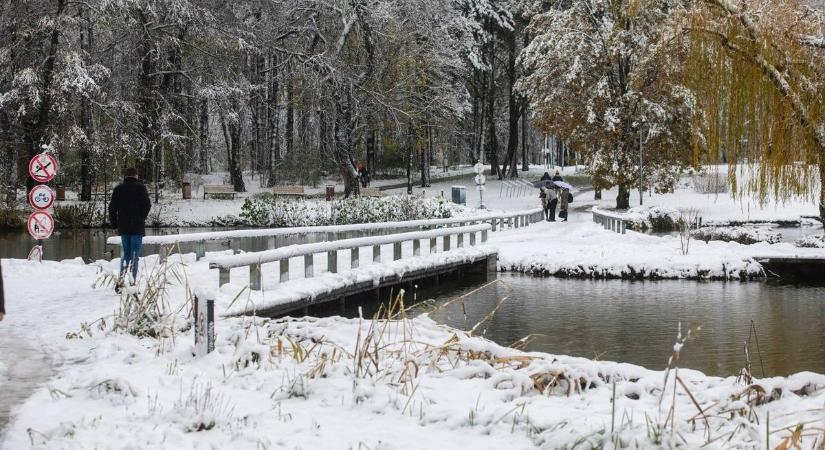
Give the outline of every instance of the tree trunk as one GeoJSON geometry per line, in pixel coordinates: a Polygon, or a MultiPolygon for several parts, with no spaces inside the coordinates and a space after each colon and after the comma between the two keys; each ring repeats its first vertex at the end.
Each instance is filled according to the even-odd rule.
{"type": "Polygon", "coordinates": [[[821,221],[825,224],[825,154],[821,154],[820,157],[819,169],[820,179],[819,207],[821,221]]]}
{"type": "Polygon", "coordinates": [[[208,99],[203,99],[199,101],[199,144],[198,148],[199,152],[199,162],[198,166],[199,173],[204,174],[209,173],[208,161],[209,149],[208,144],[209,130],[208,99]]]}
{"type": "MultiPolygon", "coordinates": [[[[50,40],[46,57],[40,77],[40,87],[41,96],[36,118],[33,124],[28,124],[26,133],[25,133],[28,144],[28,148],[29,158],[33,158],[36,154],[40,153],[40,145],[46,143],[47,131],[50,124],[50,115],[52,103],[52,82],[54,75],[54,69],[57,52],[59,44],[60,27],[54,27],[50,36],[50,40]]],[[[66,0],[57,0],[57,9],[54,20],[58,23],[66,5],[66,0]]],[[[26,177],[27,192],[31,190],[36,184],[34,180],[30,177],[26,177]]]]}
{"type": "Polygon", "coordinates": [[[287,78],[286,90],[287,102],[285,130],[285,147],[286,157],[291,161],[295,161],[295,155],[293,155],[294,145],[294,119],[293,82],[291,78],[287,78]]]}
{"type": "MultiPolygon", "coordinates": [[[[81,128],[86,138],[80,148],[80,180],[81,186],[79,199],[82,201],[90,201],[92,188],[92,171],[91,167],[92,163],[91,146],[93,146],[95,141],[94,131],[92,121],[92,106],[87,97],[83,96],[80,103],[80,112],[81,128]]],[[[80,41],[80,46],[86,55],[93,53],[91,48],[93,40],[91,23],[87,22],[85,27],[81,26],[80,41]]],[[[87,19],[85,8],[81,10],[81,23],[87,19]]]]}
{"type": "Polygon", "coordinates": [[[270,72],[271,79],[268,84],[267,113],[267,129],[269,140],[268,145],[267,166],[268,178],[267,185],[270,187],[277,185],[277,163],[281,160],[280,143],[280,111],[278,102],[279,90],[278,74],[275,69],[278,63],[277,56],[271,55],[270,72]]]}
{"type": "Polygon", "coordinates": [[[413,193],[412,182],[412,159],[414,143],[414,135],[415,133],[413,124],[411,119],[408,126],[407,149],[407,162],[406,167],[407,189],[407,194],[410,195],[413,193]]]}
{"type": "Polygon", "coordinates": [[[240,160],[241,152],[240,146],[241,136],[241,128],[242,118],[238,119],[237,123],[232,122],[227,123],[223,114],[220,116],[223,133],[227,148],[227,155],[230,178],[232,184],[235,192],[246,192],[240,160]]]}
{"type": "Polygon", "coordinates": [[[428,124],[426,127],[427,132],[428,146],[427,150],[421,151],[421,187],[430,187],[430,175],[431,157],[433,150],[433,137],[432,126],[428,124]]]}
{"type": "MultiPolygon", "coordinates": [[[[344,95],[339,92],[335,95],[336,99],[335,103],[334,142],[332,151],[334,159],[338,166],[340,175],[344,184],[344,197],[347,198],[351,195],[358,195],[360,191],[356,175],[355,165],[352,154],[353,142],[353,136],[356,124],[353,119],[351,107],[351,93],[348,89],[344,95]]],[[[332,89],[337,89],[334,85],[332,89]]]]}
{"type": "MultiPolygon", "coordinates": [[[[490,72],[487,78],[488,79],[486,97],[486,112],[485,110],[488,137],[487,138],[489,158],[489,163],[491,167],[490,175],[497,176],[501,179],[504,177],[500,170],[497,156],[498,150],[498,145],[495,121],[495,68],[491,59],[490,72]]],[[[490,47],[495,47],[491,43],[490,47]]]]}
{"type": "Polygon", "coordinates": [[[376,146],[376,132],[375,128],[371,128],[368,135],[366,142],[366,146],[367,156],[366,165],[367,169],[373,177],[375,172],[376,146]]]}
{"type": "Polygon", "coordinates": [[[618,194],[616,200],[617,204],[616,207],[617,209],[624,210],[629,208],[629,200],[630,192],[628,188],[624,185],[619,185],[618,194]]]}
{"type": "Polygon", "coordinates": [[[514,91],[514,86],[516,82],[516,46],[515,31],[510,31],[507,35],[508,59],[507,71],[508,75],[508,134],[507,151],[504,163],[503,175],[514,179],[518,177],[518,152],[519,136],[520,102],[517,95],[514,91]]]}
{"type": "Polygon", "coordinates": [[[527,109],[528,105],[525,99],[522,108],[521,120],[522,130],[522,171],[529,171],[529,159],[528,130],[528,120],[527,109]]]}

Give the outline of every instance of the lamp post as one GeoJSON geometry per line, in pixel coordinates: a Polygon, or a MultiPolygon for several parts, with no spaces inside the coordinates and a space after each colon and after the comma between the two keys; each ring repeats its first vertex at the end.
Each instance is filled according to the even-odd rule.
{"type": "Polygon", "coordinates": [[[483,173],[484,167],[480,161],[475,164],[474,169],[476,174],[475,179],[476,186],[479,193],[479,209],[486,209],[483,198],[483,193],[485,189],[486,178],[483,173]]]}
{"type": "Polygon", "coordinates": [[[646,121],[642,120],[640,125],[639,134],[639,187],[640,205],[643,205],[643,141],[644,143],[643,134],[643,128],[646,121]]]}

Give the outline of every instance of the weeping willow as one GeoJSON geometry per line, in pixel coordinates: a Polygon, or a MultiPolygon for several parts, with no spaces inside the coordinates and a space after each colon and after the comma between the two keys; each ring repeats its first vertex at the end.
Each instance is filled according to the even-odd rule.
{"type": "MultiPolygon", "coordinates": [[[[686,18],[683,44],[687,46],[684,76],[684,82],[695,94],[699,113],[692,119],[694,164],[729,162],[728,177],[733,195],[754,195],[763,205],[768,199],[783,200],[793,197],[813,198],[819,185],[820,206],[825,202],[825,191],[817,181],[820,177],[825,159],[825,148],[823,107],[822,56],[814,48],[806,48],[789,29],[762,29],[783,19],[771,13],[783,13],[783,8],[766,8],[759,12],[772,17],[758,17],[758,21],[752,21],[756,13],[739,11],[724,0],[704,0],[686,18]]],[[[793,19],[793,2],[780,0],[785,9],[789,22],[793,19]]]]}

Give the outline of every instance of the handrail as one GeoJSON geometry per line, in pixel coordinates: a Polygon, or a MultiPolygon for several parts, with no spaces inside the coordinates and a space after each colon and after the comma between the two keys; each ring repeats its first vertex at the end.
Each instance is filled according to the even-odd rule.
{"type": "Polygon", "coordinates": [[[210,269],[219,269],[219,286],[229,282],[230,269],[248,266],[250,271],[250,289],[261,289],[261,265],[267,263],[280,262],[280,282],[289,281],[289,258],[304,256],[304,273],[307,278],[314,277],[314,254],[327,253],[328,271],[335,273],[338,268],[337,258],[339,250],[350,250],[351,268],[358,268],[360,261],[360,248],[373,246],[373,262],[380,262],[382,245],[393,244],[393,260],[399,260],[402,256],[402,242],[413,241],[413,254],[418,257],[421,253],[421,242],[429,239],[428,253],[437,251],[437,238],[442,237],[442,251],[450,251],[452,236],[457,236],[456,243],[458,248],[464,247],[464,235],[469,234],[469,246],[476,246],[476,234],[481,233],[480,242],[487,242],[487,232],[492,229],[491,224],[483,224],[395,234],[391,235],[354,238],[328,242],[301,244],[270,250],[218,257],[209,263],[210,269]]]}
{"type": "MultiPolygon", "coordinates": [[[[197,243],[196,253],[198,258],[203,257],[205,253],[205,243],[209,241],[222,241],[235,239],[323,233],[376,230],[403,229],[440,226],[459,225],[489,222],[492,226],[492,232],[506,227],[515,228],[539,221],[542,213],[542,209],[531,209],[519,211],[499,213],[492,213],[468,217],[458,217],[443,219],[428,219],[392,222],[298,227],[232,230],[233,231],[191,233],[159,236],[145,236],[142,241],[144,245],[172,245],[188,243],[197,243]]],[[[107,244],[117,246],[121,245],[120,239],[115,236],[107,239],[107,244]]]]}
{"type": "Polygon", "coordinates": [[[602,225],[604,229],[616,232],[622,234],[626,234],[627,226],[631,221],[624,215],[602,210],[598,206],[594,206],[591,210],[594,222],[602,225]]]}

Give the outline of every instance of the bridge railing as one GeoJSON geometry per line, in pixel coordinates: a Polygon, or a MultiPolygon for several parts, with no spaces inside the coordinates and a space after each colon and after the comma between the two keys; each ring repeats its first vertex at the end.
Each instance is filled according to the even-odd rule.
{"type": "Polygon", "coordinates": [[[260,290],[262,283],[262,264],[279,262],[280,282],[288,281],[290,272],[290,258],[303,257],[304,278],[311,278],[315,276],[314,257],[318,254],[327,254],[327,271],[334,273],[338,272],[338,256],[340,251],[350,251],[350,268],[354,269],[360,266],[362,248],[372,247],[372,259],[374,263],[381,263],[381,245],[393,244],[393,261],[402,259],[402,243],[412,242],[412,256],[421,256],[423,247],[427,249],[425,254],[431,254],[438,251],[438,238],[441,238],[441,250],[445,252],[451,250],[454,236],[457,248],[463,248],[465,244],[464,236],[469,235],[468,243],[470,247],[487,241],[488,233],[493,227],[489,224],[483,224],[395,234],[390,235],[355,238],[326,242],[293,245],[276,249],[218,257],[209,263],[210,269],[219,269],[219,287],[230,282],[230,269],[244,267],[249,267],[250,289],[260,290]],[[428,240],[426,247],[421,244],[428,240]]]}
{"type": "MultiPolygon", "coordinates": [[[[233,230],[229,231],[192,233],[157,236],[144,236],[143,245],[195,245],[194,250],[198,259],[205,255],[206,243],[219,241],[228,243],[229,247],[234,249],[233,240],[253,238],[302,235],[321,233],[327,233],[330,241],[335,239],[335,233],[359,231],[377,231],[418,229],[440,227],[461,226],[484,223],[490,224],[492,232],[510,228],[517,228],[541,221],[542,209],[531,209],[504,213],[493,213],[467,217],[458,217],[443,219],[431,219],[377,223],[279,228],[233,230]]],[[[107,244],[114,246],[122,245],[118,236],[108,238],[107,244]]]]}
{"type": "Polygon", "coordinates": [[[594,206],[591,210],[594,222],[602,225],[604,229],[616,232],[616,233],[625,234],[628,227],[631,221],[623,215],[618,213],[603,210],[596,206],[594,206]]]}

